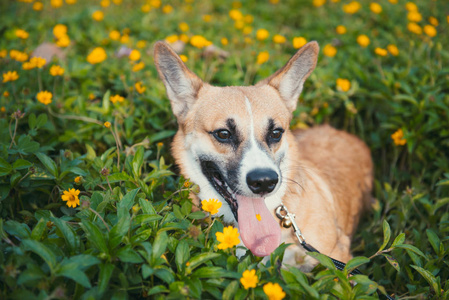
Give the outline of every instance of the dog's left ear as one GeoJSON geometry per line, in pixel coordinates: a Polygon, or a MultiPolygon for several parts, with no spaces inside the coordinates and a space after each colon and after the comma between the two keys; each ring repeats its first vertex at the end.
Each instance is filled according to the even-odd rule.
{"type": "Polygon", "coordinates": [[[303,87],[304,83],[316,66],[319,49],[318,42],[312,41],[303,46],[288,62],[286,65],[271,76],[263,80],[256,85],[259,86],[267,84],[277,89],[278,90],[288,109],[292,112],[296,109],[298,99],[303,87]]]}
{"type": "Polygon", "coordinates": [[[203,85],[203,81],[191,71],[186,66],[180,58],[170,46],[164,42],[158,41],[154,47],[154,58],[158,73],[165,85],[168,97],[171,103],[173,113],[179,121],[182,121],[184,117],[197,98],[198,92],[203,85]]]}

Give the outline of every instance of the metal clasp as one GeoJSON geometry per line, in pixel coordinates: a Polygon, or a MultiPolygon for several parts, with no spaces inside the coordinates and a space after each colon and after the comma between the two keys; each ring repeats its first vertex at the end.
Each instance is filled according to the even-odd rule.
{"type": "Polygon", "coordinates": [[[305,239],[295,221],[296,216],[288,211],[285,205],[281,204],[275,209],[275,213],[276,215],[280,220],[281,225],[285,228],[289,228],[293,226],[293,229],[296,236],[300,242],[300,244],[305,243],[305,239]]]}

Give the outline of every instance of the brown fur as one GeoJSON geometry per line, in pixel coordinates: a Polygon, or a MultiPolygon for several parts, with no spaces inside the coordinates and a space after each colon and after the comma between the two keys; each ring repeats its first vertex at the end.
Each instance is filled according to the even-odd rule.
{"type": "MultiPolygon", "coordinates": [[[[308,242],[323,253],[343,261],[348,261],[351,257],[350,249],[351,239],[359,220],[361,212],[369,205],[372,185],[372,163],[368,147],[357,137],[326,125],[293,132],[288,130],[292,112],[296,107],[296,103],[304,81],[310,74],[315,66],[318,49],[317,43],[310,43],[302,48],[283,68],[267,79],[254,86],[244,87],[215,87],[201,81],[195,74],[188,70],[176,54],[166,44],[158,43],[155,48],[155,60],[159,73],[167,88],[174,112],[178,120],[179,128],[172,145],[172,153],[181,170],[182,174],[194,181],[198,171],[191,171],[192,163],[188,157],[189,151],[203,151],[217,155],[224,161],[232,159],[241,155],[242,147],[236,150],[218,142],[209,133],[215,129],[225,127],[227,118],[232,117],[241,131],[243,141],[249,140],[250,131],[249,119],[253,120],[253,130],[255,138],[263,142],[268,118],[274,119],[275,125],[286,129],[283,142],[272,147],[266,146],[264,150],[274,159],[284,144],[288,142],[288,168],[282,171],[287,184],[282,199],[287,208],[296,215],[296,220],[308,242]],[[295,87],[293,78],[298,78],[299,83],[295,87]],[[173,85],[174,81],[179,82],[179,87],[173,85]],[[249,101],[250,111],[245,101],[249,101]]],[[[295,237],[291,229],[282,228],[282,242],[297,244],[288,248],[283,263],[300,266],[304,269],[310,269],[316,262],[306,256],[295,237]]]]}

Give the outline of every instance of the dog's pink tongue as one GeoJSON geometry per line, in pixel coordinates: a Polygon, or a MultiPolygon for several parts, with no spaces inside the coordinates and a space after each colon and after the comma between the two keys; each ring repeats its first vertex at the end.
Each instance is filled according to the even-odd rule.
{"type": "Polygon", "coordinates": [[[251,198],[237,195],[238,207],[238,221],[240,234],[245,245],[254,255],[262,257],[269,255],[279,246],[281,239],[281,231],[280,227],[264,203],[264,198],[251,198]]]}

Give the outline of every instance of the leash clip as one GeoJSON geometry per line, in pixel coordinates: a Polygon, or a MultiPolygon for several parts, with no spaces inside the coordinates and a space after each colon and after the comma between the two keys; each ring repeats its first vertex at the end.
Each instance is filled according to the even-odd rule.
{"type": "Polygon", "coordinates": [[[288,211],[285,205],[281,204],[275,209],[275,213],[276,215],[280,220],[281,225],[285,228],[289,228],[293,226],[293,229],[296,236],[301,244],[305,243],[305,239],[300,230],[294,219],[295,219],[296,216],[288,211]]]}

